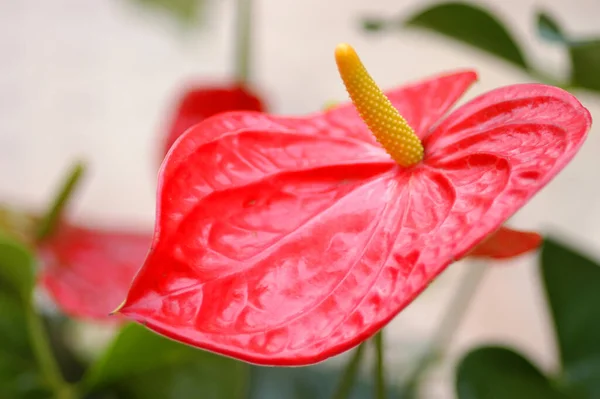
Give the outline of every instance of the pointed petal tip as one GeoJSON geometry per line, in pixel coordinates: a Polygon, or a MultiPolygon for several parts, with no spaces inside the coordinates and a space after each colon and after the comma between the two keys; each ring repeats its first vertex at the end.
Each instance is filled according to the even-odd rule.
{"type": "Polygon", "coordinates": [[[120,305],[107,315],[110,316],[114,316],[122,313],[121,312],[121,311],[124,307],[126,303],[126,298],[120,305]]]}
{"type": "Polygon", "coordinates": [[[473,83],[477,82],[480,80],[480,76],[478,72],[474,69],[468,68],[456,68],[458,69],[449,70],[438,75],[438,77],[446,77],[460,75],[464,75],[464,76],[469,78],[469,80],[473,81],[473,83]]]}

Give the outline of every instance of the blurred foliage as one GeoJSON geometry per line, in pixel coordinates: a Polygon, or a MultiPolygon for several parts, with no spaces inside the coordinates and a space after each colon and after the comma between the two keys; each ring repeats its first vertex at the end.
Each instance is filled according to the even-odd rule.
{"type": "Polygon", "coordinates": [[[63,180],[58,192],[48,210],[40,221],[36,237],[37,240],[41,240],[51,235],[57,227],[62,219],[63,213],[68,204],[69,199],[73,196],[73,194],[80,184],[86,169],[84,162],[76,162],[71,167],[69,171],[63,180]]]}
{"type": "Polygon", "coordinates": [[[570,86],[600,91],[600,39],[580,39],[571,37],[565,34],[560,26],[552,16],[545,12],[539,12],[537,18],[537,29],[540,37],[552,43],[565,47],[569,54],[571,65],[570,86]]]}
{"type": "Polygon", "coordinates": [[[22,245],[8,236],[1,234],[0,240],[0,343],[0,398],[18,398],[31,399],[48,397],[49,393],[45,388],[45,384],[38,372],[37,363],[31,346],[29,342],[28,325],[26,317],[29,300],[34,281],[34,256],[22,245]]]}
{"type": "Polygon", "coordinates": [[[526,357],[508,348],[494,347],[484,347],[473,350],[463,358],[458,368],[456,384],[459,399],[483,399],[556,398],[591,399],[600,397],[600,314],[600,265],[575,249],[568,247],[553,239],[546,239],[541,253],[540,270],[557,337],[561,363],[561,368],[555,377],[544,376],[526,357]]]}
{"type": "Polygon", "coordinates": [[[567,396],[555,389],[552,382],[537,368],[530,361],[520,354],[508,348],[489,346],[472,350],[467,356],[463,358],[458,368],[456,386],[458,397],[462,399],[531,399],[535,398],[544,399],[566,399],[567,396]]]}
{"type": "Polygon", "coordinates": [[[38,372],[37,363],[29,343],[27,326],[23,307],[19,300],[12,296],[0,291],[0,340],[2,344],[0,348],[0,398],[21,398],[25,399],[48,398],[49,394],[43,380],[38,372]]]}
{"type": "Polygon", "coordinates": [[[391,28],[397,30],[405,28],[414,28],[432,32],[446,36],[479,49],[525,70],[529,69],[522,50],[502,21],[492,13],[481,7],[458,2],[452,2],[435,5],[422,10],[407,18],[396,18],[390,19],[368,18],[363,20],[363,27],[370,31],[374,31],[391,28]]]}
{"type": "Polygon", "coordinates": [[[566,40],[563,34],[561,29],[551,16],[543,12],[539,12],[537,18],[537,27],[539,36],[545,40],[558,42],[565,43],[566,40]]]}
{"type": "Polygon", "coordinates": [[[459,3],[446,3],[422,11],[410,17],[404,21],[404,26],[408,28],[419,28],[436,32],[463,42],[493,55],[524,69],[528,69],[523,52],[515,40],[501,21],[491,13],[482,8],[459,3]]]}
{"type": "Polygon", "coordinates": [[[36,217],[21,210],[12,208],[8,205],[0,204],[0,234],[14,239],[21,243],[30,241],[32,237],[34,237],[36,229],[38,228],[38,221],[36,217]]]}
{"type": "Polygon", "coordinates": [[[561,379],[577,397],[592,398],[600,398],[600,326],[600,264],[575,249],[567,247],[553,240],[548,240],[543,247],[541,258],[541,271],[548,301],[553,318],[563,370],[561,379]]]}
{"type": "Polygon", "coordinates": [[[580,87],[600,92],[600,40],[586,41],[571,43],[568,47],[572,65],[571,78],[571,86],[576,87],[580,87]]]}
{"type": "MultiPolygon", "coordinates": [[[[293,368],[259,367],[252,367],[251,380],[251,393],[248,399],[329,399],[333,398],[341,376],[339,368],[328,367],[324,365],[293,368]]],[[[353,380],[354,384],[348,396],[343,396],[348,399],[369,399],[374,397],[373,393],[375,389],[374,381],[360,377],[353,380]]],[[[386,390],[387,398],[400,399],[405,398],[397,387],[389,384],[386,390]]]]}
{"type": "Polygon", "coordinates": [[[146,7],[153,10],[167,14],[169,17],[173,18],[185,26],[191,26],[197,23],[201,20],[202,14],[205,8],[207,0],[127,0],[142,7],[146,7]]]}
{"type": "Polygon", "coordinates": [[[35,282],[34,271],[36,260],[35,256],[25,247],[17,241],[7,235],[0,233],[0,279],[4,284],[4,292],[12,292],[24,303],[28,302],[35,282]]]}
{"type": "Polygon", "coordinates": [[[570,37],[553,17],[544,11],[537,14],[537,31],[540,38],[561,46],[567,51],[571,63],[569,78],[567,82],[560,82],[556,79],[546,76],[527,61],[520,44],[510,32],[505,23],[491,11],[478,5],[474,5],[464,2],[449,2],[429,6],[406,18],[384,18],[372,17],[363,19],[363,29],[372,32],[418,28],[445,36],[478,49],[521,69],[537,80],[547,83],[571,89],[579,88],[600,92],[600,39],[583,39],[570,37]]]}
{"type": "Polygon", "coordinates": [[[90,369],[85,383],[90,390],[111,387],[125,398],[186,398],[195,393],[202,392],[202,397],[209,399],[216,398],[231,399],[244,398],[249,366],[244,363],[193,348],[162,337],[137,324],[128,324],[120,332],[110,347],[98,361],[90,369]]]}
{"type": "MultiPolygon", "coordinates": [[[[332,397],[342,374],[341,370],[325,365],[286,368],[254,366],[243,362],[190,347],[163,337],[137,324],[129,324],[123,328],[105,353],[89,370],[84,382],[85,391],[91,393],[93,397],[138,398],[150,399],[155,398],[173,398],[179,399],[194,398],[201,394],[202,399],[327,399],[332,397]]],[[[352,392],[348,399],[370,398],[374,388],[372,382],[359,379],[354,381],[352,392]]],[[[391,385],[388,389],[391,398],[400,399],[400,393],[391,385]]]]}

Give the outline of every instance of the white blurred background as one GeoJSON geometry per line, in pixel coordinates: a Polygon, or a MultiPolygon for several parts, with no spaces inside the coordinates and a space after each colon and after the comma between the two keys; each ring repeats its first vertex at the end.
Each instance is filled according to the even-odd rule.
{"type": "MultiPolygon", "coordinates": [[[[202,27],[187,32],[163,14],[142,9],[124,0],[0,0],[0,199],[43,207],[63,174],[76,157],[89,161],[90,172],[73,210],[73,218],[104,226],[153,227],[155,182],[161,137],[180,89],[193,82],[226,81],[232,72],[233,34],[233,0],[212,0],[202,27]]],[[[332,50],[339,41],[352,43],[380,85],[388,87],[451,69],[470,67],[477,69],[481,78],[464,100],[497,86],[533,80],[524,73],[486,55],[437,36],[409,30],[370,36],[360,30],[361,15],[408,15],[432,2],[417,0],[256,0],[253,81],[275,113],[300,114],[314,111],[330,100],[347,99],[335,67],[332,50]]],[[[480,343],[504,343],[516,347],[547,368],[555,367],[557,357],[544,298],[537,276],[536,254],[498,265],[486,275],[451,346],[450,357],[431,374],[424,398],[453,398],[452,363],[469,348],[480,343]]],[[[511,226],[544,232],[556,232],[594,254],[600,255],[600,156],[600,129],[594,129],[580,153],[565,170],[510,221],[511,226]]],[[[569,66],[563,50],[540,41],[535,34],[535,12],[542,8],[554,14],[570,34],[599,35],[600,2],[596,0],[489,0],[477,2],[488,6],[507,22],[532,62],[548,73],[564,77],[569,66]]],[[[459,276],[470,267],[464,262],[453,265],[431,288],[392,323],[387,333],[390,377],[399,379],[407,363],[411,361],[441,317],[459,276]]],[[[595,117],[600,118],[600,96],[576,92],[595,117]]]]}

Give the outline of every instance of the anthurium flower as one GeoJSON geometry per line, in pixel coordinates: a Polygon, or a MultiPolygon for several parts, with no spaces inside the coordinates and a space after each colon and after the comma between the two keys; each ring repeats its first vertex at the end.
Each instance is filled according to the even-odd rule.
{"type": "Polygon", "coordinates": [[[177,106],[173,120],[164,144],[162,156],[164,156],[180,135],[192,126],[203,121],[204,119],[223,112],[244,110],[264,112],[265,108],[264,103],[254,92],[244,85],[240,84],[235,84],[231,85],[197,87],[184,93],[177,106]]]}
{"type": "Polygon", "coordinates": [[[590,114],[572,94],[555,87],[539,84],[518,84],[489,91],[444,116],[478,76],[471,70],[448,73],[382,93],[366,71],[352,47],[344,44],[335,49],[338,69],[353,102],[304,117],[284,117],[255,112],[231,112],[210,118],[188,130],[169,151],[159,173],[157,220],[151,249],[123,304],[115,311],[147,326],[154,331],[187,344],[254,363],[268,365],[305,365],[315,363],[354,347],[386,325],[453,261],[461,258],[497,229],[560,171],[572,159],[584,141],[591,124],[590,114]]]}
{"type": "Polygon", "coordinates": [[[152,238],[150,234],[146,234],[135,231],[116,231],[78,226],[62,223],[55,233],[39,245],[38,252],[42,265],[39,280],[61,310],[73,317],[98,321],[108,321],[108,315],[122,300],[128,289],[132,279],[143,262],[152,238]]]}

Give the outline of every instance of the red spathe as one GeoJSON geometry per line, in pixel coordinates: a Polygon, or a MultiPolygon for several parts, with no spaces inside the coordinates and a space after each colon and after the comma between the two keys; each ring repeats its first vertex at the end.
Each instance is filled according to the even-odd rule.
{"type": "Polygon", "coordinates": [[[305,365],[319,362],[357,345],[383,327],[453,261],[466,255],[484,238],[495,231],[568,163],[583,143],[592,121],[589,112],[567,91],[539,84],[523,84],[494,89],[441,118],[477,77],[471,70],[436,77],[385,93],[423,141],[426,155],[422,163],[407,169],[400,168],[376,142],[351,104],[301,118],[278,117],[255,112],[234,112],[215,116],[188,130],[169,152],[159,174],[157,218],[152,248],[144,264],[134,280],[120,313],[162,334],[194,346],[258,364],[273,365],[305,365]]]}

